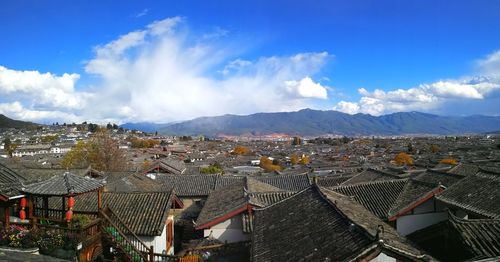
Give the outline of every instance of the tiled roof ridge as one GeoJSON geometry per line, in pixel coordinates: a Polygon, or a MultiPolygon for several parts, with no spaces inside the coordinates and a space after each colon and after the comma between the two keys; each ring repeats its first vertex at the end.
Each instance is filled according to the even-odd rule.
{"type": "Polygon", "coordinates": [[[500,215],[483,210],[480,209],[470,205],[465,205],[449,199],[445,198],[443,199],[439,194],[435,197],[439,200],[446,203],[459,207],[463,209],[468,210],[474,213],[488,216],[496,219],[500,219],[500,215]]]}
{"type": "Polygon", "coordinates": [[[43,184],[48,182],[49,181],[57,179],[58,176],[61,176],[61,174],[57,174],[45,180],[32,183],[27,184],[23,184],[23,186],[35,186],[43,184]]]}
{"type": "Polygon", "coordinates": [[[495,223],[499,223],[500,225],[500,218],[486,219],[466,219],[455,216],[454,214],[449,211],[448,212],[449,220],[454,223],[467,224],[485,223],[486,222],[495,223]]]}
{"type": "Polygon", "coordinates": [[[488,170],[483,169],[481,168],[479,172],[473,175],[474,176],[485,177],[490,179],[499,180],[500,180],[500,173],[495,172],[488,170]]]}
{"type": "MultiPolygon", "coordinates": [[[[356,225],[357,227],[362,229],[366,236],[372,239],[373,240],[377,240],[379,237],[378,232],[374,233],[375,232],[372,232],[349,217],[331,200],[323,193],[318,185],[313,185],[312,188],[313,188],[318,192],[322,199],[326,201],[329,205],[337,211],[337,213],[352,224],[356,225]]],[[[323,188],[324,190],[328,190],[329,191],[333,194],[343,196],[350,199],[350,198],[327,188],[323,188]]],[[[368,209],[367,212],[369,212],[368,209]]]]}
{"type": "Polygon", "coordinates": [[[337,186],[331,187],[334,188],[348,188],[364,186],[378,184],[390,184],[394,183],[405,182],[409,180],[409,178],[404,178],[402,179],[384,180],[375,181],[363,182],[356,184],[342,184],[337,186]]]}
{"type": "MultiPolygon", "coordinates": [[[[408,204],[400,208],[398,209],[400,210],[395,210],[392,213],[392,209],[396,207],[395,205],[392,206],[388,213],[389,218],[396,216],[400,214],[402,210],[405,210],[417,203],[428,197],[430,196],[428,195],[434,195],[436,198],[439,194],[439,189],[446,189],[446,187],[440,184],[436,185],[435,183],[430,183],[421,181],[411,180],[412,182],[416,182],[429,185],[433,185],[434,186],[432,189],[421,195],[416,199],[408,204]]],[[[403,190],[400,194],[400,197],[404,190],[404,189],[403,190]]]]}
{"type": "Polygon", "coordinates": [[[19,180],[20,177],[22,180],[26,180],[26,178],[22,176],[9,167],[1,163],[0,164],[0,169],[3,169],[7,171],[8,175],[12,178],[16,180],[19,180]]]}
{"type": "Polygon", "coordinates": [[[386,172],[382,170],[375,169],[370,167],[370,168],[367,169],[361,172],[368,171],[373,171],[383,175],[397,178],[400,178],[400,176],[387,172],[386,172]]]}
{"type": "Polygon", "coordinates": [[[65,187],[66,185],[67,190],[70,194],[74,193],[74,189],[70,184],[70,183],[68,179],[68,175],[70,174],[69,172],[65,172],[63,175],[64,181],[65,187]]]}
{"type": "Polygon", "coordinates": [[[259,211],[268,209],[274,206],[282,203],[288,200],[296,197],[306,192],[312,188],[312,186],[310,186],[306,188],[301,190],[290,196],[274,203],[270,205],[263,207],[259,208],[255,208],[256,211],[259,211]]]}
{"type": "Polygon", "coordinates": [[[464,178],[467,176],[465,175],[458,174],[454,173],[451,173],[439,170],[429,169],[427,169],[426,172],[432,173],[436,173],[442,175],[453,177],[457,177],[464,178]]]}
{"type": "MultiPolygon", "coordinates": [[[[365,234],[370,238],[377,242],[363,253],[378,247],[388,249],[404,255],[418,259],[426,259],[428,255],[422,254],[415,254],[403,249],[390,245],[386,240],[385,242],[384,233],[382,233],[382,238],[378,231],[381,225],[383,229],[386,224],[381,220],[382,224],[379,224],[376,232],[367,228],[363,225],[355,221],[348,216],[334,203],[321,191],[326,189],[329,193],[341,196],[356,204],[353,200],[350,200],[350,198],[332,190],[324,187],[321,188],[314,184],[313,187],[316,187],[318,192],[323,199],[328,202],[331,206],[335,208],[340,215],[353,224],[362,229],[365,234]]],[[[358,259],[362,254],[349,261],[358,261],[358,259]]]]}
{"type": "Polygon", "coordinates": [[[413,181],[412,182],[421,184],[435,187],[440,186],[446,189],[447,187],[440,182],[436,183],[426,181],[418,180],[414,178],[410,178],[409,181],[413,181]]]}

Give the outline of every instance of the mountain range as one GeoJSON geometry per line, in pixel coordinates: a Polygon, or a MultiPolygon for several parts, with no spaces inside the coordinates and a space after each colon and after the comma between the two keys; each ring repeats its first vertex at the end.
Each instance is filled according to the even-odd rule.
{"type": "Polygon", "coordinates": [[[186,121],[168,124],[140,123],[133,124],[129,123],[122,125],[122,127],[150,132],[157,131],[162,134],[177,135],[204,135],[208,136],[235,135],[263,135],[277,133],[305,136],[317,136],[330,134],[343,135],[394,135],[417,134],[431,134],[442,135],[492,132],[500,130],[500,117],[476,115],[468,116],[442,116],[418,112],[405,112],[395,113],[379,116],[374,116],[366,114],[358,114],[352,115],[332,110],[326,111],[305,109],[295,112],[259,113],[248,115],[225,115],[213,117],[202,117],[186,121]]]}
{"type": "Polygon", "coordinates": [[[38,125],[30,122],[26,122],[12,119],[2,114],[0,114],[0,128],[26,128],[35,126],[38,125]]]}

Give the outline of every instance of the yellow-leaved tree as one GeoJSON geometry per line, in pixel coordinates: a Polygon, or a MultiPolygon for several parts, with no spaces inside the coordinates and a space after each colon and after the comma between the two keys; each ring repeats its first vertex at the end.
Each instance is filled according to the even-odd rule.
{"type": "Polygon", "coordinates": [[[267,172],[276,171],[280,171],[283,169],[280,165],[274,164],[273,165],[273,161],[268,158],[264,156],[263,155],[260,159],[260,167],[264,169],[267,172]]]}
{"type": "Polygon", "coordinates": [[[406,154],[408,153],[401,152],[395,156],[394,160],[397,165],[404,165],[409,166],[413,165],[413,160],[410,155],[406,154]]]}
{"type": "Polygon", "coordinates": [[[299,163],[300,159],[295,153],[293,153],[290,158],[290,161],[292,165],[295,165],[299,163]]]}
{"type": "Polygon", "coordinates": [[[252,153],[251,150],[244,146],[238,145],[237,145],[232,152],[232,154],[241,155],[250,155],[252,153]]]}
{"type": "Polygon", "coordinates": [[[126,170],[127,166],[127,161],[124,150],[118,148],[118,142],[113,139],[106,130],[101,130],[96,132],[91,139],[85,142],[79,141],[73,149],[65,155],[61,163],[64,168],[82,168],[90,166],[95,169],[101,171],[119,171],[126,170]]]}
{"type": "Polygon", "coordinates": [[[457,160],[452,158],[446,158],[444,159],[443,159],[439,162],[443,164],[453,165],[457,165],[457,160]]]}

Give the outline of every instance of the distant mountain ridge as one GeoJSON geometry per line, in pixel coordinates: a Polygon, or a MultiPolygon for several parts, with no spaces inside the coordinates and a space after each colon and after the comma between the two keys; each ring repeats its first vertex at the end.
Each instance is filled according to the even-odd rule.
{"type": "Polygon", "coordinates": [[[171,124],[155,125],[156,131],[163,134],[178,135],[205,135],[209,136],[226,135],[238,135],[245,134],[262,135],[276,133],[283,133],[291,135],[311,136],[331,134],[346,135],[392,135],[415,134],[433,134],[440,135],[474,133],[481,133],[500,130],[500,117],[475,115],[462,117],[456,116],[441,116],[417,112],[402,112],[379,116],[375,116],[364,114],[358,114],[352,115],[332,110],[326,111],[305,109],[295,112],[259,113],[244,116],[232,115],[227,115],[212,117],[202,117],[187,121],[171,124]]]}
{"type": "Polygon", "coordinates": [[[22,121],[12,119],[2,114],[0,114],[0,128],[25,128],[35,126],[39,125],[34,123],[22,121]]]}

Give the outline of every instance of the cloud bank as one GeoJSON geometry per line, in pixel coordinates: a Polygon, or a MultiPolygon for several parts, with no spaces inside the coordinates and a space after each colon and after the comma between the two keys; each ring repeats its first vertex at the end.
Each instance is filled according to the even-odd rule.
{"type": "MultiPolygon", "coordinates": [[[[84,63],[85,74],[66,73],[59,75],[48,72],[13,70],[0,65],[0,113],[18,119],[48,123],[55,122],[75,122],[90,121],[103,123],[110,122],[120,123],[149,121],[158,123],[190,119],[195,117],[228,114],[248,114],[258,112],[292,111],[327,104],[331,109],[335,95],[333,89],[316,80],[328,78],[322,74],[325,66],[334,57],[326,52],[308,52],[277,56],[267,56],[249,59],[242,56],[245,50],[240,50],[241,44],[230,38],[232,33],[216,26],[213,31],[198,33],[190,29],[184,17],[172,17],[147,24],[144,28],[126,33],[109,42],[94,46],[93,56],[84,63]],[[90,76],[95,82],[90,86],[80,86],[78,80],[90,76]]],[[[476,61],[474,75],[422,84],[415,87],[389,90],[358,88],[358,101],[339,101],[332,108],[350,114],[363,113],[378,115],[400,111],[413,111],[438,112],[442,109],[466,104],[472,108],[479,103],[499,114],[496,102],[500,102],[500,50],[476,61]]]]}
{"type": "Polygon", "coordinates": [[[127,33],[110,42],[94,47],[94,56],[85,63],[85,72],[99,80],[94,86],[85,88],[86,92],[76,90],[75,86],[80,76],[76,74],[65,74],[61,76],[33,71],[17,71],[0,67],[0,92],[9,95],[10,101],[2,104],[0,111],[25,120],[36,120],[59,117],[69,121],[82,119],[119,122],[138,121],[166,122],[227,113],[244,114],[259,112],[296,110],[312,105],[314,99],[328,99],[328,88],[314,81],[313,79],[332,56],[325,52],[295,54],[288,56],[261,57],[255,60],[247,60],[237,57],[230,46],[219,40],[228,34],[219,28],[199,36],[191,34],[183,17],[173,17],[151,23],[143,29],[127,33]],[[15,109],[8,107],[15,104],[15,109]]]}
{"type": "Polygon", "coordinates": [[[371,92],[363,88],[358,89],[358,92],[361,97],[358,102],[341,101],[334,106],[334,109],[350,114],[365,113],[376,115],[402,111],[432,111],[440,108],[447,104],[452,103],[456,104],[456,100],[466,101],[475,100],[484,101],[498,98],[498,94],[500,91],[500,51],[497,51],[483,59],[476,62],[478,70],[478,76],[468,76],[457,79],[443,80],[428,84],[422,84],[413,88],[388,91],[377,89],[371,92]]]}

